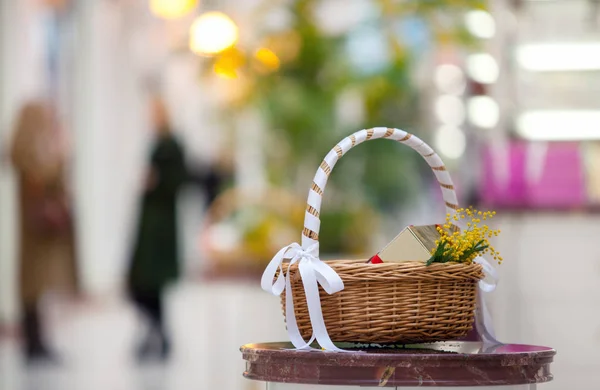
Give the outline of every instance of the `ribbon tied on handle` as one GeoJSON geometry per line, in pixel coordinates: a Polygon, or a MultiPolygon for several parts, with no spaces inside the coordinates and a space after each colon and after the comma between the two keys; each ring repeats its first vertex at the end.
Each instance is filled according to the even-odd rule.
{"type": "Polygon", "coordinates": [[[286,295],[286,317],[287,329],[290,340],[296,349],[303,350],[314,350],[310,345],[315,339],[323,349],[330,351],[346,352],[334,345],[329,336],[323,318],[319,293],[319,284],[329,294],[333,294],[344,289],[343,281],[337,273],[327,264],[319,259],[318,254],[319,245],[318,242],[304,249],[297,243],[293,243],[281,249],[274,257],[265,269],[261,279],[261,285],[262,289],[278,297],[285,289],[286,295]],[[290,272],[291,266],[298,262],[298,267],[303,284],[313,332],[311,339],[307,343],[302,337],[297,325],[294,309],[293,296],[290,279],[290,272]],[[282,264],[285,259],[290,259],[286,274],[284,272],[282,264]],[[277,280],[273,281],[278,270],[277,280]]]}

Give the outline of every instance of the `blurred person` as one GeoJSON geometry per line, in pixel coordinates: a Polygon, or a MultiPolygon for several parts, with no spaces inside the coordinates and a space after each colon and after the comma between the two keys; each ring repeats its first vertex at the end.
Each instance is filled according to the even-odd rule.
{"type": "Polygon", "coordinates": [[[67,155],[66,140],[51,106],[43,101],[34,101],[25,105],[19,115],[13,137],[10,153],[12,164],[16,171],[18,187],[20,231],[19,260],[20,294],[22,313],[22,331],[26,356],[29,361],[56,361],[56,355],[50,351],[42,333],[42,318],[39,311],[39,305],[42,295],[50,289],[61,288],[73,292],[78,291],[78,282],[75,255],[75,240],[65,176],[67,165],[67,155]]]}
{"type": "Polygon", "coordinates": [[[137,352],[137,356],[141,360],[155,356],[165,360],[170,352],[170,341],[164,325],[164,314],[162,298],[164,290],[169,283],[175,281],[179,274],[178,250],[177,215],[176,202],[178,193],[187,178],[187,174],[182,147],[172,132],[167,111],[164,102],[156,96],[151,103],[152,116],[156,139],[151,152],[142,200],[136,239],[128,277],[128,289],[133,302],[148,321],[149,329],[137,352]]]}
{"type": "Polygon", "coordinates": [[[223,191],[225,187],[230,186],[233,178],[232,168],[225,162],[218,162],[208,166],[196,167],[193,171],[189,173],[190,177],[189,176],[190,183],[200,188],[205,193],[205,207],[208,208],[223,191]]]}

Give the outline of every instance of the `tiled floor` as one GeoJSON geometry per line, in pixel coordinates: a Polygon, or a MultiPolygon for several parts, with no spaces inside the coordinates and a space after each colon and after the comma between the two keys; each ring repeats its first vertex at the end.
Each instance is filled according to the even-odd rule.
{"type": "Polygon", "coordinates": [[[153,364],[139,365],[130,357],[141,325],[133,309],[125,301],[106,301],[99,305],[95,304],[76,309],[53,308],[49,311],[50,335],[55,347],[61,354],[63,361],[59,367],[25,366],[22,361],[17,339],[5,338],[0,341],[0,390],[148,390],[202,390],[206,389],[243,390],[264,389],[264,384],[245,380],[242,376],[244,366],[238,347],[247,342],[281,340],[285,338],[283,321],[273,324],[268,322],[279,314],[279,302],[274,296],[265,307],[262,291],[254,287],[219,285],[210,287],[190,286],[180,287],[168,297],[168,311],[175,349],[171,360],[167,365],[153,364]]]}

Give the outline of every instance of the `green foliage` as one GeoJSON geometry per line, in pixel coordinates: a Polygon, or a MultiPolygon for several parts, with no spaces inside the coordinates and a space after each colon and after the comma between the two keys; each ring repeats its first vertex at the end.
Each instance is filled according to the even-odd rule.
{"type": "MultiPolygon", "coordinates": [[[[418,60],[418,54],[397,31],[397,24],[406,18],[415,18],[424,22],[430,32],[430,44],[469,46],[475,42],[462,25],[464,12],[469,9],[485,8],[487,0],[372,0],[379,13],[367,22],[381,32],[389,59],[372,73],[366,74],[351,64],[347,46],[352,31],[336,36],[325,35],[317,25],[313,12],[318,0],[294,0],[287,5],[292,16],[291,30],[265,33],[263,44],[279,55],[278,47],[270,47],[268,42],[284,42],[283,48],[291,46],[290,31],[299,43],[298,52],[291,58],[282,60],[278,69],[270,72],[258,71],[253,66],[253,53],[256,47],[247,49],[240,70],[251,80],[252,88],[241,104],[235,107],[252,106],[258,108],[267,126],[277,143],[269,154],[269,176],[275,184],[284,186],[297,185],[295,181],[299,169],[315,170],[323,156],[343,137],[362,128],[378,126],[399,127],[427,139],[419,125],[420,100],[413,73],[418,60]],[[346,129],[340,122],[336,112],[339,95],[348,90],[356,91],[363,99],[363,123],[346,129]]],[[[327,189],[339,189],[337,205],[349,200],[367,201],[370,206],[377,209],[391,210],[407,203],[422,187],[419,164],[423,164],[418,155],[411,150],[392,142],[380,140],[362,145],[351,152],[352,156],[338,162],[327,189]]]]}

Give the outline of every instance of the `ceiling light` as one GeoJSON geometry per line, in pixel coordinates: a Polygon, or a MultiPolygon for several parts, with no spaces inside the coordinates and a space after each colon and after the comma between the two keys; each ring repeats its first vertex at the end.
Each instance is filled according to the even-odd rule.
{"type": "Polygon", "coordinates": [[[467,29],[470,33],[476,37],[484,39],[488,39],[494,36],[496,31],[496,27],[494,19],[491,14],[485,11],[481,10],[474,10],[468,12],[465,16],[465,25],[467,29]]]}
{"type": "Polygon", "coordinates": [[[190,29],[190,48],[193,53],[204,55],[211,55],[219,53],[234,45],[238,39],[238,29],[235,23],[226,15],[220,12],[207,12],[198,17],[193,23],[190,29]]]}
{"type": "Polygon", "coordinates": [[[444,156],[451,159],[458,159],[464,154],[466,147],[466,137],[463,131],[458,128],[450,126],[442,126],[436,131],[435,140],[436,149],[444,156]]]}
{"type": "Polygon", "coordinates": [[[496,82],[499,76],[499,68],[497,62],[490,54],[484,53],[479,53],[468,56],[467,61],[467,70],[472,79],[483,84],[490,84],[496,82]]]}
{"type": "Polygon", "coordinates": [[[524,45],[518,48],[516,54],[517,61],[522,68],[531,71],[547,72],[568,71],[583,71],[600,70],[600,43],[558,43],[556,44],[538,44],[524,45]]]}
{"type": "Polygon", "coordinates": [[[519,135],[526,139],[532,140],[557,141],[594,140],[600,140],[600,111],[588,110],[549,110],[547,111],[532,111],[521,114],[517,120],[517,131],[519,135]]]}
{"type": "Polygon", "coordinates": [[[483,128],[493,128],[498,124],[500,116],[500,109],[497,102],[489,96],[476,96],[469,99],[467,103],[467,109],[469,121],[474,125],[483,128]]]}

